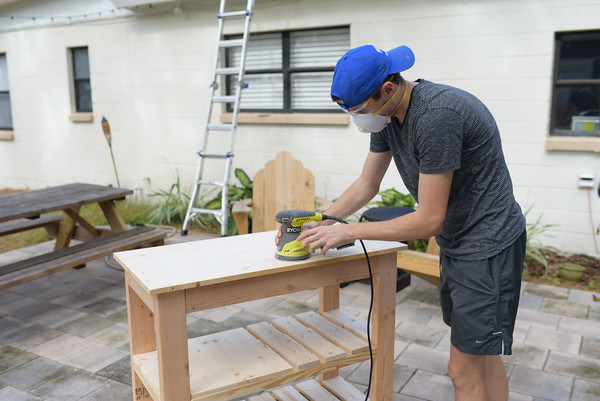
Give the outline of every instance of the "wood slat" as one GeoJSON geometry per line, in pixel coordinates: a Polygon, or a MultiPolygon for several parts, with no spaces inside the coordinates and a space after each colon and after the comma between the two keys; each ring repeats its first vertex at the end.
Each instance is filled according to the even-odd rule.
{"type": "MultiPolygon", "coordinates": [[[[4,289],[19,284],[63,270],[82,265],[89,261],[110,255],[115,252],[126,250],[150,244],[161,243],[167,235],[167,230],[154,229],[140,234],[123,237],[115,241],[110,241],[105,244],[103,240],[109,236],[51,253],[60,253],[62,256],[43,261],[36,264],[29,263],[30,259],[24,261],[27,267],[22,268],[8,272],[4,272],[0,276],[0,289],[4,289]],[[73,252],[72,248],[79,247],[79,245],[86,245],[86,247],[77,248],[79,252],[73,252]],[[97,241],[103,241],[99,245],[97,241]],[[66,250],[71,250],[68,254],[66,250]]],[[[30,258],[36,260],[41,257],[30,258]]],[[[121,235],[125,233],[118,233],[121,235]]]]}
{"type": "Polygon", "coordinates": [[[307,398],[311,401],[339,401],[337,397],[336,397],[323,387],[315,380],[308,380],[296,384],[296,388],[307,398]]]}
{"type": "Polygon", "coordinates": [[[319,358],[300,344],[265,321],[247,326],[248,331],[267,345],[285,359],[293,366],[295,370],[305,369],[319,364],[319,358]]]}
{"type": "Polygon", "coordinates": [[[0,236],[11,234],[36,228],[54,225],[58,226],[59,223],[62,217],[61,214],[48,214],[32,219],[20,219],[18,220],[5,222],[0,224],[0,236]]]}
{"type": "Polygon", "coordinates": [[[272,324],[311,351],[317,355],[323,363],[332,361],[343,358],[347,353],[343,350],[323,337],[311,328],[305,326],[295,319],[291,317],[285,317],[272,321],[272,324]]]}
{"type": "Polygon", "coordinates": [[[154,229],[151,227],[136,227],[121,233],[113,234],[99,238],[95,240],[75,245],[71,247],[61,249],[57,251],[47,253],[6,265],[0,267],[0,275],[2,275],[29,267],[35,265],[37,265],[59,259],[91,249],[95,248],[130,237],[141,235],[154,229]]]}
{"type": "Polygon", "coordinates": [[[292,208],[294,199],[293,192],[294,181],[293,178],[293,160],[289,152],[278,152],[275,158],[274,171],[274,176],[275,188],[271,190],[273,193],[275,200],[275,207],[272,211],[272,216],[266,216],[268,222],[273,221],[272,225],[267,224],[268,229],[274,229],[278,226],[274,222],[275,213],[280,210],[292,208]]]}
{"type": "Polygon", "coordinates": [[[346,401],[365,401],[365,395],[352,385],[339,376],[336,377],[323,381],[322,386],[326,388],[330,392],[336,396],[339,400],[346,401]]]}
{"type": "Polygon", "coordinates": [[[293,367],[276,353],[245,330],[240,328],[193,339],[189,341],[189,358],[191,389],[194,398],[213,393],[237,387],[242,383],[250,383],[284,375],[293,371],[293,367]],[[218,371],[214,370],[218,366],[218,371]]]}
{"type": "Polygon", "coordinates": [[[274,395],[277,401],[308,401],[303,395],[294,388],[289,386],[279,389],[273,391],[273,395],[274,395]]]}
{"type": "Polygon", "coordinates": [[[423,279],[439,287],[440,267],[439,257],[434,255],[408,250],[404,250],[398,253],[397,258],[397,267],[407,272],[423,279]]]}
{"type": "Polygon", "coordinates": [[[309,312],[303,313],[297,315],[295,318],[305,325],[311,328],[328,340],[346,351],[348,355],[354,355],[369,351],[368,343],[364,340],[343,329],[322,316],[312,311],[309,312]]]}
{"type": "Polygon", "coordinates": [[[91,203],[121,199],[133,193],[132,189],[110,187],[80,183],[74,183],[48,188],[14,193],[0,196],[0,222],[8,221],[20,218],[27,218],[58,210],[80,206],[91,203]]]}
{"type": "Polygon", "coordinates": [[[274,160],[265,163],[265,189],[264,196],[263,229],[266,231],[275,229],[277,224],[275,218],[276,211],[281,210],[281,209],[277,204],[277,191],[273,190],[273,188],[282,188],[283,191],[281,176],[281,172],[278,175],[274,160]]]}
{"type": "Polygon", "coordinates": [[[351,384],[339,376],[324,381],[320,384],[316,380],[312,380],[296,383],[296,388],[289,386],[277,389],[272,391],[272,395],[268,393],[263,393],[249,398],[248,401],[306,401],[310,400],[329,401],[365,401],[365,395],[351,384]]]}
{"type": "Polygon", "coordinates": [[[271,394],[267,393],[263,393],[249,398],[248,401],[277,401],[271,394]]]}
{"type": "Polygon", "coordinates": [[[266,187],[265,178],[265,170],[263,169],[257,172],[254,177],[253,186],[253,215],[252,228],[253,232],[260,232],[265,231],[264,223],[265,219],[264,215],[265,207],[265,185],[266,187]]]}
{"type": "Polygon", "coordinates": [[[322,316],[328,319],[335,324],[336,324],[348,331],[361,338],[365,341],[368,341],[367,332],[367,323],[359,318],[344,310],[339,308],[328,311],[322,312],[322,316]]]}

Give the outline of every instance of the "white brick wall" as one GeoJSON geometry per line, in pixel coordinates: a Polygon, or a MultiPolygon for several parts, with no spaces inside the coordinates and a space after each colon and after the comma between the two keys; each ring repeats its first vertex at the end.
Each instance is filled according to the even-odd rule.
{"type": "MultiPolygon", "coordinates": [[[[99,123],[103,115],[109,119],[113,135],[113,146],[122,186],[148,189],[147,177],[153,190],[170,188],[178,172],[185,186],[192,185],[205,115],[215,41],[217,0],[179,15],[170,12],[100,20],[69,25],[58,24],[0,31],[0,52],[7,54],[15,141],[0,141],[0,187],[35,188],[78,181],[102,184],[116,183],[109,152],[99,123]],[[67,47],[89,45],[94,118],[93,123],[74,123],[68,120],[71,104],[67,47]]],[[[352,46],[371,43],[387,49],[406,43],[415,51],[417,62],[405,75],[408,79],[422,78],[457,86],[473,93],[488,105],[498,122],[517,197],[524,209],[533,206],[531,220],[542,214],[545,223],[558,225],[545,242],[576,252],[596,252],[590,227],[587,192],[576,187],[579,172],[593,172],[600,176],[600,163],[596,154],[583,152],[546,152],[545,141],[549,127],[555,31],[600,29],[600,0],[425,1],[374,1],[306,0],[294,2],[259,0],[251,29],[256,32],[350,24],[352,46]]],[[[234,164],[252,175],[280,150],[288,150],[315,173],[317,195],[333,200],[360,174],[369,139],[352,126],[284,125],[241,125],[238,129],[234,164]]],[[[53,9],[27,2],[27,8],[19,10],[19,4],[0,8],[0,14],[49,11],[81,14],[81,2],[62,0],[53,9]]],[[[381,187],[405,190],[393,164],[381,187]]],[[[592,198],[594,226],[600,224],[600,200],[594,191],[592,198]]],[[[88,1],[97,11],[112,7],[109,0],[88,1]]],[[[209,166],[208,172],[220,179],[221,169],[209,166]]],[[[229,32],[240,32],[240,25],[230,27],[229,32]]]]}

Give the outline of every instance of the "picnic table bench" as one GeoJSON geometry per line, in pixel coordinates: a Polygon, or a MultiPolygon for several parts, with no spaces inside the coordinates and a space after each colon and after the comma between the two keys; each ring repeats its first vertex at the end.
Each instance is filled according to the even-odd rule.
{"type": "Polygon", "coordinates": [[[114,203],[115,200],[122,200],[134,192],[129,189],[79,183],[75,183],[48,188],[21,192],[0,196],[0,237],[22,231],[43,227],[57,239],[53,251],[24,260],[0,266],[0,290],[62,270],[83,265],[87,262],[119,251],[148,246],[163,245],[168,230],[152,227],[136,227],[128,229],[114,203]],[[79,214],[81,206],[98,202],[111,229],[96,228],[79,214]],[[69,246],[72,239],[84,241],[76,245],[69,246]],[[52,213],[59,211],[63,213],[52,213]]]}

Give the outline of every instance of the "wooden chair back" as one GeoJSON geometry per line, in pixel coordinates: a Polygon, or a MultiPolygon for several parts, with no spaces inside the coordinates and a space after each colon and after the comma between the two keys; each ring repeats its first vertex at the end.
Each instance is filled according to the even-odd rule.
{"type": "Polygon", "coordinates": [[[440,283],[440,267],[439,254],[440,248],[433,236],[429,240],[427,249],[425,253],[411,250],[405,250],[398,252],[397,259],[397,267],[409,273],[433,284],[439,287],[440,283]]]}
{"type": "Polygon", "coordinates": [[[277,154],[274,160],[267,162],[264,168],[257,172],[254,177],[253,192],[253,218],[252,222],[253,232],[269,231],[278,228],[274,217],[278,211],[286,209],[294,209],[315,210],[315,196],[314,175],[308,169],[304,168],[302,162],[293,158],[289,152],[283,151],[277,154]]]}
{"type": "Polygon", "coordinates": [[[436,241],[434,236],[433,236],[429,239],[427,248],[425,253],[432,255],[439,256],[440,250],[440,248],[436,241]]]}
{"type": "MultiPolygon", "coordinates": [[[[264,168],[258,171],[254,176],[252,206],[253,215],[252,222],[252,232],[259,232],[277,229],[278,225],[275,220],[275,216],[278,211],[286,209],[292,209],[315,210],[315,194],[314,175],[298,160],[294,159],[289,152],[281,151],[276,155],[275,159],[266,163],[264,168]]],[[[247,222],[247,214],[250,208],[238,207],[234,206],[234,218],[238,226],[240,234],[248,233],[247,222]]]]}

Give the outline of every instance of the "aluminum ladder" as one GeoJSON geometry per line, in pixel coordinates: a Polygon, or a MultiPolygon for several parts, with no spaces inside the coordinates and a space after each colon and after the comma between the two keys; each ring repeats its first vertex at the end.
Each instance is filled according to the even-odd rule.
{"type": "Polygon", "coordinates": [[[243,80],[246,60],[246,52],[249,35],[250,23],[254,5],[254,0],[247,0],[246,10],[236,11],[226,11],[226,0],[221,0],[218,16],[218,38],[215,56],[214,70],[211,83],[206,122],[202,138],[202,149],[197,152],[199,159],[194,189],[182,228],[181,235],[185,236],[193,219],[202,214],[214,215],[221,226],[221,236],[227,235],[229,215],[228,195],[233,153],[233,147],[242,90],[246,86],[243,80]],[[221,187],[221,210],[216,210],[196,207],[202,186],[221,187]],[[203,180],[206,159],[221,159],[225,161],[225,169],[223,181],[203,180]],[[245,18],[243,35],[241,39],[225,39],[222,34],[226,20],[245,18]],[[213,104],[233,104],[232,122],[228,124],[218,123],[212,123],[213,104]],[[209,135],[214,131],[229,134],[229,144],[226,151],[207,151],[209,135]],[[234,67],[221,67],[221,57],[225,49],[241,48],[239,65],[234,67]],[[217,80],[237,75],[237,84],[233,95],[215,95],[220,85],[217,80]]]}

